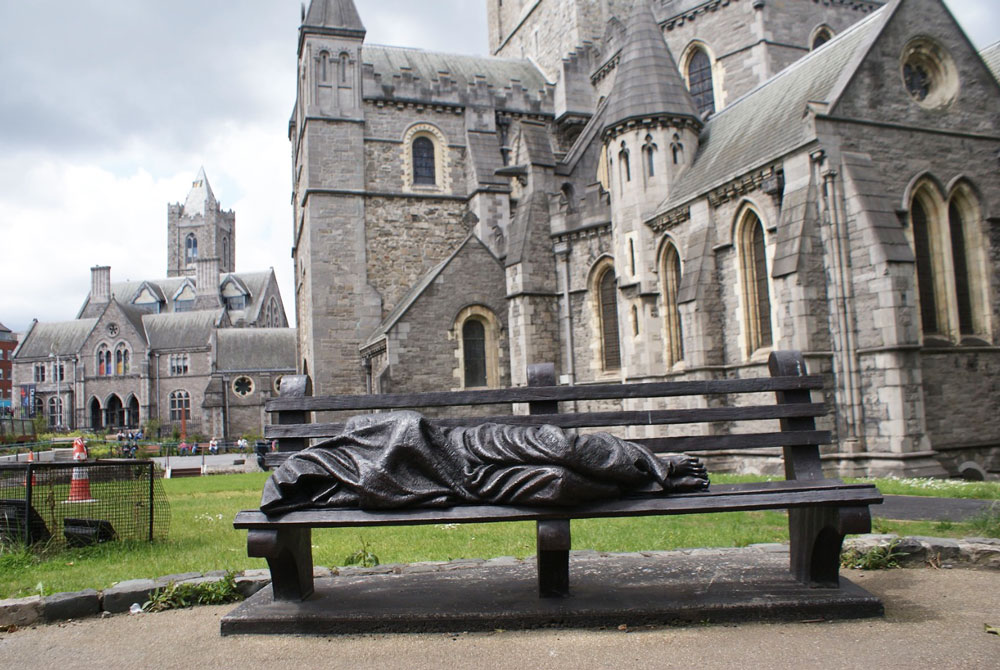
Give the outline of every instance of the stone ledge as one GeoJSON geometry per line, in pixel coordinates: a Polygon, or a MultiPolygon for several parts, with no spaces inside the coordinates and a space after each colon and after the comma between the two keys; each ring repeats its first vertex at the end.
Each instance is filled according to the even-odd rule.
{"type": "Polygon", "coordinates": [[[912,536],[903,537],[893,534],[872,534],[852,537],[845,540],[843,548],[846,551],[852,549],[859,552],[867,552],[877,547],[886,548],[895,540],[896,550],[899,555],[898,562],[902,567],[928,567],[943,568],[964,567],[994,569],[1000,569],[1000,539],[990,538],[966,538],[958,540],[943,538],[912,536]]]}

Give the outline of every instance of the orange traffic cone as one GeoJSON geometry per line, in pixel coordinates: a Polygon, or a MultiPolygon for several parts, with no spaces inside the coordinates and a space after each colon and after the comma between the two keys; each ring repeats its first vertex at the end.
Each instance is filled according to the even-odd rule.
{"type": "MultiPolygon", "coordinates": [[[[72,473],[71,485],[69,496],[67,502],[94,502],[90,492],[88,468],[84,467],[74,467],[72,473]]],[[[73,459],[77,461],[87,461],[87,453],[84,440],[78,437],[74,442],[74,448],[73,459]]]]}
{"type": "MultiPolygon", "coordinates": [[[[29,465],[29,470],[31,474],[30,478],[32,487],[37,485],[37,481],[35,473],[32,467],[29,465]]],[[[33,452],[29,450],[27,457],[27,461],[29,464],[34,462],[33,452]]],[[[27,486],[28,477],[26,473],[26,476],[24,486],[27,486]]]]}
{"type": "Polygon", "coordinates": [[[92,498],[90,490],[88,469],[84,467],[73,468],[69,496],[67,502],[94,502],[95,498],[92,498]]]}

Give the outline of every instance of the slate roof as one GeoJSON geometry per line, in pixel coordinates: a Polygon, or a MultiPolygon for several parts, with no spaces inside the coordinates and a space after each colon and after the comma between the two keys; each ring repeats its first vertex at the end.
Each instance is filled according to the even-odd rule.
{"type": "MultiPolygon", "coordinates": [[[[133,300],[138,296],[144,287],[148,288],[168,303],[165,309],[169,311],[173,309],[173,298],[184,283],[189,282],[196,287],[196,276],[181,276],[162,279],[113,282],[111,286],[111,296],[123,306],[131,305],[133,300]]],[[[250,291],[246,308],[242,313],[251,321],[255,321],[263,307],[260,300],[270,281],[273,269],[261,272],[237,273],[223,273],[219,275],[219,288],[229,278],[235,279],[250,291]]],[[[80,312],[80,316],[85,313],[90,305],[89,293],[80,312]]]]}
{"type": "Polygon", "coordinates": [[[858,65],[872,39],[877,36],[888,19],[893,5],[872,13],[817,50],[812,52],[710,118],[700,136],[700,145],[694,163],[679,175],[670,195],[657,209],[657,214],[662,214],[756,168],[761,167],[812,141],[814,137],[809,124],[804,118],[808,102],[833,102],[858,65]]]}
{"type": "Polygon", "coordinates": [[[981,56],[999,82],[1000,80],[1000,42],[996,42],[980,51],[981,56]]]}
{"type": "Polygon", "coordinates": [[[149,348],[153,350],[192,349],[208,347],[212,330],[221,323],[226,311],[221,310],[178,313],[147,314],[143,318],[149,348]]]}
{"type": "MultiPolygon", "coordinates": [[[[405,71],[428,84],[439,80],[441,73],[447,73],[449,81],[454,79],[457,91],[463,92],[480,76],[484,78],[486,84],[498,90],[510,87],[515,80],[529,93],[536,94],[546,91],[548,83],[543,74],[529,60],[498,58],[431,52],[410,48],[365,44],[362,49],[362,60],[366,66],[371,66],[377,79],[384,85],[392,84],[394,75],[400,75],[405,71]]],[[[382,89],[363,91],[366,98],[390,98],[382,89]]]]}
{"type": "Polygon", "coordinates": [[[325,28],[364,33],[365,28],[353,1],[349,0],[312,0],[303,22],[302,26],[325,28]]]}
{"type": "Polygon", "coordinates": [[[666,115],[676,115],[700,118],[696,105],[681,78],[679,71],[650,8],[647,3],[638,3],[629,18],[626,37],[614,84],[608,97],[610,101],[605,114],[605,130],[630,120],[666,115]]]}
{"type": "Polygon", "coordinates": [[[221,371],[239,371],[294,370],[296,365],[296,349],[297,337],[295,329],[283,328],[272,329],[256,328],[234,328],[217,330],[217,353],[216,368],[221,371]]]}
{"type": "Polygon", "coordinates": [[[85,341],[97,323],[98,319],[79,319],[71,321],[54,323],[35,323],[22,341],[17,351],[18,359],[33,358],[47,358],[51,352],[61,356],[69,356],[77,354],[85,341]]]}

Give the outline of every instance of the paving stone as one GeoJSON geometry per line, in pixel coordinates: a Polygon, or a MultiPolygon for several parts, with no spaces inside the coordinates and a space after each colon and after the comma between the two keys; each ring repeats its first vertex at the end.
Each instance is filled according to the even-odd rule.
{"type": "Polygon", "coordinates": [[[101,610],[101,598],[99,592],[93,589],[88,589],[83,591],[59,593],[43,598],[42,615],[46,620],[53,621],[81,618],[98,614],[101,610]]]}
{"type": "Polygon", "coordinates": [[[31,596],[23,598],[0,600],[0,627],[19,626],[27,626],[35,623],[41,618],[43,603],[41,596],[31,596]]]}

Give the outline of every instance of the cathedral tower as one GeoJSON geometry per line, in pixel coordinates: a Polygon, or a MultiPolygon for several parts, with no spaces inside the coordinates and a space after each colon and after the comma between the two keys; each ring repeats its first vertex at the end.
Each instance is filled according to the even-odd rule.
{"type": "Polygon", "coordinates": [[[362,48],[366,32],[352,0],[312,0],[299,31],[297,100],[289,131],[293,149],[295,189],[293,254],[296,274],[296,308],[299,345],[298,371],[315,377],[316,394],[355,392],[364,387],[365,375],[358,362],[358,348],[362,341],[381,321],[381,299],[368,281],[365,221],[365,161],[361,63],[362,48]]]}
{"type": "Polygon", "coordinates": [[[220,272],[235,272],[235,212],[222,210],[214,195],[203,168],[201,168],[184,203],[168,204],[168,277],[195,276],[198,258],[217,258],[220,272]]]}

